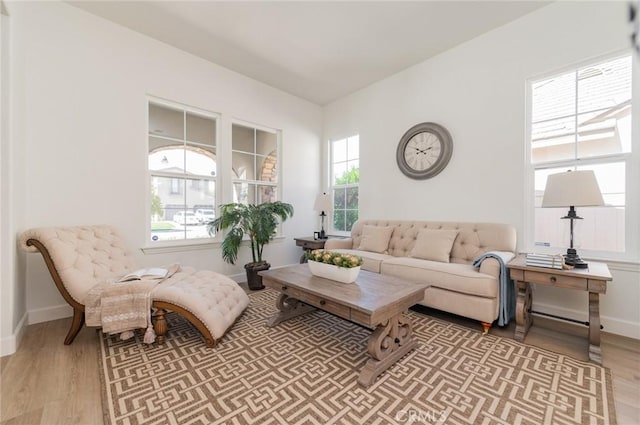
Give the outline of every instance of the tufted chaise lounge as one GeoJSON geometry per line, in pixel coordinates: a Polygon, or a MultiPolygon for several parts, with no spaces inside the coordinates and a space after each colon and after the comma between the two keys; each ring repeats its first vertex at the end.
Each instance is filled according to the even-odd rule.
{"type": "MultiPolygon", "coordinates": [[[[66,301],[73,309],[73,321],[64,342],[70,345],[85,322],[85,298],[89,290],[101,281],[119,278],[132,271],[137,269],[135,261],[121,238],[113,227],[106,225],[35,228],[21,233],[19,240],[20,247],[28,252],[40,252],[59,291],[66,301]]],[[[154,325],[158,344],[164,343],[167,327],[165,316],[166,311],[174,311],[189,320],[201,333],[208,347],[213,347],[246,308],[250,300],[245,292],[236,282],[221,274],[211,271],[197,271],[192,268],[184,267],[158,285],[152,294],[154,314],[154,325]]]]}

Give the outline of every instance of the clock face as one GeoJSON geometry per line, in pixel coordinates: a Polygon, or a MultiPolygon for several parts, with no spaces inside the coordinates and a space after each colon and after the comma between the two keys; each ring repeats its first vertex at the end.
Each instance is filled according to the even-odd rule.
{"type": "Polygon", "coordinates": [[[430,132],[423,132],[415,135],[408,141],[404,149],[404,157],[407,164],[413,169],[417,171],[423,171],[428,169],[433,166],[442,153],[442,144],[438,136],[430,132]]]}
{"type": "Polygon", "coordinates": [[[435,123],[422,123],[414,126],[405,133],[398,144],[396,159],[399,167],[402,172],[410,178],[419,179],[425,179],[430,178],[440,173],[446,166],[451,156],[453,148],[451,136],[445,128],[435,123]]]}

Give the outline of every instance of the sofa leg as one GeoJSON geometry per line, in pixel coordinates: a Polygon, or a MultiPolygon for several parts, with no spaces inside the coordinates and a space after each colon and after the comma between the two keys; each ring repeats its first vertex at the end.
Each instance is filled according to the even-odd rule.
{"type": "Polygon", "coordinates": [[[483,330],[483,335],[486,335],[489,331],[490,327],[491,329],[492,324],[490,323],[485,322],[481,322],[483,330]]]}

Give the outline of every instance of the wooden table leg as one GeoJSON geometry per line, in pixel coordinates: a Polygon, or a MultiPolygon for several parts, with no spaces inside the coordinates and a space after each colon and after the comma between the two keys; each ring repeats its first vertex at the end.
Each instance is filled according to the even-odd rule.
{"type": "Polygon", "coordinates": [[[523,341],[527,334],[532,323],[531,309],[532,303],[532,296],[530,284],[528,282],[516,281],[517,295],[515,315],[516,322],[516,326],[514,338],[519,341],[523,341]]]}
{"type": "Polygon", "coordinates": [[[410,321],[400,315],[396,315],[389,320],[387,324],[379,325],[370,336],[368,346],[368,351],[371,357],[364,366],[358,378],[358,383],[366,387],[370,386],[380,374],[418,345],[416,341],[413,339],[412,326],[410,321]]]}
{"type": "Polygon", "coordinates": [[[268,319],[266,324],[268,327],[272,327],[282,322],[294,317],[305,314],[314,310],[315,308],[285,294],[281,293],[276,301],[276,306],[280,312],[275,313],[272,317],[268,319]]]}
{"type": "Polygon", "coordinates": [[[600,341],[600,325],[599,302],[599,293],[589,292],[589,359],[598,364],[602,364],[600,341]]]}

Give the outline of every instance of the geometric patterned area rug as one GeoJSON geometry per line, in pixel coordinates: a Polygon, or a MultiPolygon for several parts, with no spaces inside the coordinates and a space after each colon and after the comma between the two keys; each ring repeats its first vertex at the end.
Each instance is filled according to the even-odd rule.
{"type": "Polygon", "coordinates": [[[100,333],[100,360],[105,424],[464,424],[616,424],[610,371],[600,366],[496,336],[442,321],[414,311],[409,311],[419,346],[383,373],[371,387],[365,389],[357,383],[358,374],[368,358],[367,343],[371,331],[321,311],[317,311],[291,319],[272,328],[265,327],[265,320],[275,312],[276,291],[264,290],[250,295],[249,307],[214,349],[206,348],[197,330],[179,316],[169,313],[169,333],[164,346],[148,346],[142,342],[142,333],[127,341],[100,333]]]}

